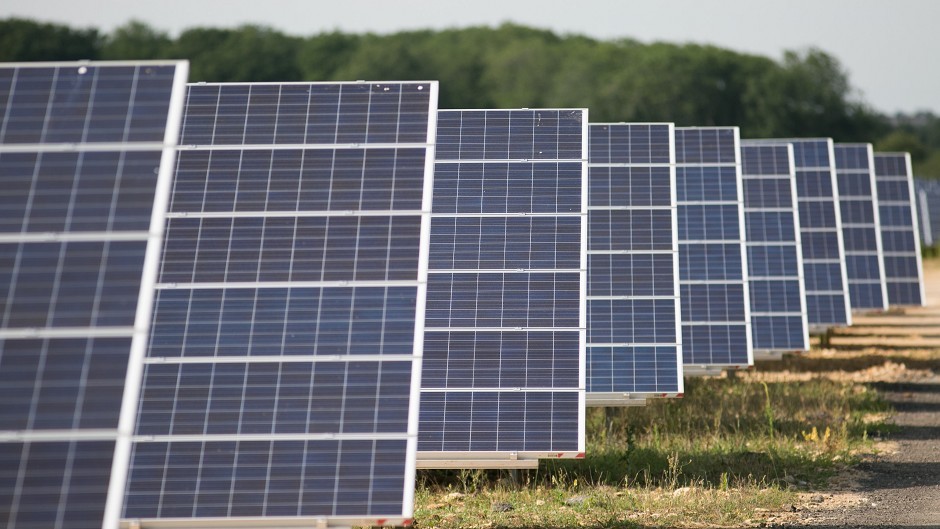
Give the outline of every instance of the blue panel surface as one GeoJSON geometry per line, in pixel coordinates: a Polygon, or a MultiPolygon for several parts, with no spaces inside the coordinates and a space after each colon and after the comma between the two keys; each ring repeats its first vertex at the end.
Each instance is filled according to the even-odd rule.
{"type": "MultiPolygon", "coordinates": [[[[148,325],[146,315],[154,277],[145,273],[145,263],[156,261],[159,237],[164,206],[155,210],[169,180],[182,106],[182,91],[189,66],[184,62],[85,62],[0,65],[0,268],[0,436],[6,440],[0,443],[0,525],[25,529],[97,528],[118,522],[115,517],[105,518],[113,467],[121,473],[127,462],[115,457],[117,444],[130,442],[119,430],[130,359],[145,341],[148,325]]],[[[123,491],[112,489],[110,498],[119,502],[123,491]]]]}
{"type": "Polygon", "coordinates": [[[845,260],[851,310],[883,310],[887,308],[887,291],[881,254],[882,250],[881,228],[876,203],[876,192],[873,151],[871,144],[850,144],[836,143],[834,149],[840,211],[845,252],[845,260]]]}
{"type": "Polygon", "coordinates": [[[678,245],[676,225],[674,133],[672,124],[621,124],[590,124],[590,148],[588,272],[587,400],[611,404],[618,398],[675,395],[683,392],[678,299],[678,245]]]}
{"type": "Polygon", "coordinates": [[[425,349],[418,448],[420,466],[433,467],[441,460],[464,460],[469,467],[510,464],[511,452],[522,460],[543,457],[576,457],[584,451],[584,363],[586,271],[586,132],[586,110],[443,110],[438,113],[437,139],[426,315],[425,349]]]}
{"type": "Polygon", "coordinates": [[[743,207],[744,197],[740,179],[739,136],[737,127],[679,128],[675,129],[676,145],[679,260],[683,359],[687,368],[691,365],[704,369],[715,368],[739,368],[754,364],[751,340],[750,303],[747,285],[747,269],[743,207]]]}
{"type": "Polygon", "coordinates": [[[342,525],[403,524],[412,517],[418,394],[417,387],[426,295],[431,165],[437,82],[360,83],[190,84],[181,141],[190,147],[181,152],[171,196],[149,345],[144,365],[135,443],[132,450],[124,518],[190,518],[192,524],[230,525],[245,517],[286,517],[305,525],[324,518],[342,525]]]}
{"type": "Polygon", "coordinates": [[[924,290],[923,273],[918,232],[919,221],[914,203],[913,180],[909,153],[875,153],[874,160],[877,191],[878,209],[881,222],[881,235],[885,242],[883,257],[884,272],[886,280],[888,304],[894,306],[921,306],[926,304],[924,290]]]}
{"type": "Polygon", "coordinates": [[[762,144],[743,141],[741,150],[748,274],[753,346],[755,351],[768,353],[807,350],[809,346],[799,218],[796,195],[795,171],[792,147],[788,144],[762,144]]]}

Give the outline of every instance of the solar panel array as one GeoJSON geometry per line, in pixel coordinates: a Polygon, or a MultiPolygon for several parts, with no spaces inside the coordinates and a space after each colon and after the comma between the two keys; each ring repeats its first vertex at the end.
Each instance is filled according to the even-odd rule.
{"type": "Polygon", "coordinates": [[[813,139],[793,139],[781,140],[793,144],[801,232],[807,314],[811,332],[819,332],[829,327],[851,325],[851,313],[846,279],[845,254],[842,231],[841,213],[838,207],[838,187],[835,170],[835,158],[833,140],[826,138],[813,139]]]}
{"type": "Polygon", "coordinates": [[[419,466],[446,466],[448,460],[461,460],[460,466],[514,466],[537,457],[583,457],[584,445],[584,389],[587,202],[587,110],[548,109],[544,110],[443,110],[438,113],[436,166],[435,170],[419,445],[419,466]]]}
{"type": "Polygon", "coordinates": [[[871,144],[850,144],[836,143],[834,148],[840,211],[845,252],[845,260],[850,303],[852,310],[883,310],[887,308],[887,298],[881,254],[882,247],[873,164],[873,149],[871,144]]]}
{"type": "Polygon", "coordinates": [[[873,152],[870,144],[833,144],[831,139],[762,140],[741,144],[737,127],[676,128],[671,124],[593,124],[586,109],[437,110],[437,82],[186,84],[186,61],[0,64],[0,301],[0,523],[15,528],[115,528],[122,526],[408,525],[413,515],[415,468],[534,467],[539,458],[584,458],[586,405],[626,405],[683,393],[683,376],[751,366],[754,355],[808,349],[808,330],[851,324],[851,310],[925,304],[918,224],[929,227],[931,188],[924,183],[915,195],[909,154],[873,152]]]}
{"type": "Polygon", "coordinates": [[[125,463],[121,456],[130,439],[122,433],[128,425],[122,410],[128,367],[146,344],[152,287],[165,203],[179,126],[188,63],[167,61],[135,63],[65,63],[0,65],[0,181],[0,296],[3,314],[0,346],[0,525],[19,528],[99,528],[117,524],[107,505],[120,501],[120,489],[109,497],[110,484],[125,463]]]}
{"type": "Polygon", "coordinates": [[[136,435],[129,472],[123,518],[232,526],[245,519],[276,518],[282,524],[401,525],[412,517],[419,376],[423,325],[437,82],[359,83],[201,84],[189,86],[178,164],[168,214],[165,245],[156,293],[152,332],[144,363],[136,435]]]}
{"type": "Polygon", "coordinates": [[[675,131],[681,309],[683,355],[686,373],[745,367],[753,364],[747,270],[745,259],[743,199],[740,175],[739,134],[737,127],[717,127],[691,128],[677,127],[675,131]]]}
{"type": "Polygon", "coordinates": [[[755,353],[774,355],[782,352],[808,350],[809,344],[805,294],[802,272],[802,253],[792,145],[786,144],[750,143],[743,141],[741,147],[742,173],[752,336],[755,353]]]}
{"type": "Polygon", "coordinates": [[[674,128],[672,124],[621,124],[590,124],[588,264],[587,404],[613,405],[643,401],[650,396],[674,396],[683,393],[682,358],[680,341],[677,220],[676,216],[674,128]]]}
{"type": "Polygon", "coordinates": [[[906,153],[875,153],[874,160],[878,202],[884,253],[884,271],[886,279],[888,304],[893,306],[898,305],[910,305],[919,306],[925,304],[923,273],[918,233],[918,221],[914,204],[913,183],[910,155],[906,153]]]}

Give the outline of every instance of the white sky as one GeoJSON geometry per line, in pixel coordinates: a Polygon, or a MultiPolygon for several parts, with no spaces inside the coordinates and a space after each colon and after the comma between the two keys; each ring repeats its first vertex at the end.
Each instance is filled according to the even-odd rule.
{"type": "Polygon", "coordinates": [[[175,35],[189,27],[232,27],[247,23],[266,25],[293,35],[305,36],[327,31],[392,33],[400,30],[495,25],[508,21],[563,33],[583,34],[602,39],[629,37],[645,42],[659,41],[705,43],[780,59],[784,49],[801,50],[814,45],[838,57],[863,99],[883,112],[929,110],[940,114],[940,0],[475,0],[460,2],[441,0],[163,0],[4,0],[0,5],[0,18],[22,17],[80,27],[96,27],[107,32],[133,18],[175,35]]]}

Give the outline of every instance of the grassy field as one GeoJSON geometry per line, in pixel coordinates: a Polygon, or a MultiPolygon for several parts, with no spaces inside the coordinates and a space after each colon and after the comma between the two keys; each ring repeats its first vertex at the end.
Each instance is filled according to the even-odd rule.
{"type": "Polygon", "coordinates": [[[888,427],[883,422],[888,409],[874,391],[861,384],[814,377],[807,380],[768,382],[746,375],[733,378],[688,379],[684,399],[654,401],[644,408],[590,409],[587,418],[588,458],[582,461],[544,461],[538,470],[520,471],[515,481],[508,471],[419,472],[415,525],[422,527],[555,527],[726,526],[756,523],[798,502],[798,492],[822,486],[835,471],[875,447],[870,438],[888,427]]]}

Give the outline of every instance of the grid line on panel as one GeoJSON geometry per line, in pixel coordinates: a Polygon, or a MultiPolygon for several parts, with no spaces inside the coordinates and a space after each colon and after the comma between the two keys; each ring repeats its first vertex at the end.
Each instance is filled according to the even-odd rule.
{"type": "Polygon", "coordinates": [[[885,246],[882,257],[888,304],[900,306],[921,306],[926,303],[925,297],[922,260],[920,250],[919,223],[915,201],[911,161],[909,153],[874,153],[874,163],[881,236],[885,246]]]}
{"type": "Polygon", "coordinates": [[[690,128],[676,127],[676,150],[681,306],[683,356],[685,364],[735,368],[753,364],[750,307],[745,239],[744,200],[740,181],[741,167],[738,130],[734,127],[712,127],[690,128]]]}
{"type": "Polygon", "coordinates": [[[675,219],[673,152],[673,133],[671,124],[591,124],[590,129],[590,155],[589,212],[604,213],[589,224],[588,311],[588,403],[594,397],[612,393],[639,395],[682,393],[680,338],[678,315],[675,306],[678,293],[675,257],[677,252],[676,234],[672,227],[675,219]],[[664,210],[669,217],[662,219],[666,231],[653,235],[654,225],[634,224],[630,217],[612,212],[641,212],[664,210]],[[656,330],[655,341],[636,332],[626,334],[616,329],[624,326],[631,328],[645,324],[656,330]],[[602,241],[608,233],[640,234],[647,229],[651,231],[644,237],[629,236],[619,240],[602,241]],[[638,305],[651,302],[658,308],[649,312],[638,305]],[[665,354],[654,354],[650,360],[647,350],[665,349],[665,354]],[[655,243],[647,245],[641,241],[648,240],[655,243]]]}
{"type": "Polygon", "coordinates": [[[769,144],[744,141],[741,147],[742,171],[748,262],[748,276],[751,304],[751,325],[754,349],[763,352],[805,350],[809,347],[802,268],[799,223],[792,147],[788,144],[769,144]]]}
{"type": "Polygon", "coordinates": [[[582,351],[577,318],[582,256],[577,248],[584,211],[563,207],[579,198],[584,169],[581,141],[586,115],[581,111],[546,109],[495,111],[439,111],[438,137],[425,335],[419,456],[425,463],[442,457],[463,459],[476,457],[461,452],[485,452],[497,459],[509,459],[509,452],[520,452],[523,459],[542,452],[578,453],[583,442],[577,434],[584,413],[567,397],[560,409],[555,394],[583,391],[575,380],[555,378],[556,366],[577,364],[582,351]],[[556,423],[561,415],[569,416],[572,422],[556,423]],[[506,420],[518,413],[518,421],[506,420]]]}

